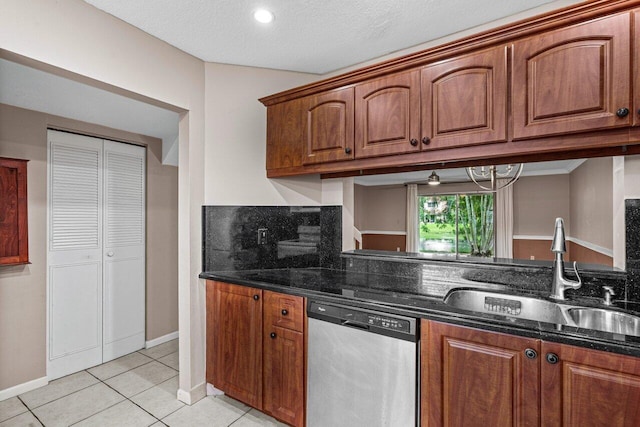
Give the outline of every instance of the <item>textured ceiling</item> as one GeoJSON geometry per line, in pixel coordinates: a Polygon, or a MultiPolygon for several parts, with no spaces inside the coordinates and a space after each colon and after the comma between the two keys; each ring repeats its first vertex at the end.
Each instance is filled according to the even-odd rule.
{"type": "Polygon", "coordinates": [[[323,74],[375,58],[524,11],[548,3],[553,0],[179,0],[84,0],[96,7],[113,15],[176,47],[205,61],[323,74]],[[252,12],[258,8],[267,8],[275,14],[275,20],[269,26],[253,21],[252,12]]]}

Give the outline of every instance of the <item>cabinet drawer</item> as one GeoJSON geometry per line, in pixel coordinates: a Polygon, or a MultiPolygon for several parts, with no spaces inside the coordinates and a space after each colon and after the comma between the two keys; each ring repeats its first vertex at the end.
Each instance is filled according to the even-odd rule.
{"type": "Polygon", "coordinates": [[[304,299],[300,297],[265,291],[265,308],[265,325],[270,325],[302,332],[304,319],[304,299]]]}

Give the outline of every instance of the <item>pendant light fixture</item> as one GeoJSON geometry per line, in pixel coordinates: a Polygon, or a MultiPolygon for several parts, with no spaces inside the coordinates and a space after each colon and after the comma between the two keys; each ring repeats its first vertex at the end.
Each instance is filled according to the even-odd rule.
{"type": "Polygon", "coordinates": [[[467,174],[472,181],[481,188],[488,191],[495,192],[500,189],[508,187],[517,181],[521,174],[523,169],[523,163],[518,164],[513,164],[494,166],[496,165],[478,167],[474,166],[465,168],[467,174]],[[498,183],[498,179],[504,179],[505,181],[498,183]]]}
{"type": "Polygon", "coordinates": [[[440,178],[436,173],[435,171],[432,171],[431,175],[429,176],[427,181],[428,185],[435,186],[439,185],[440,183],[440,178]]]}

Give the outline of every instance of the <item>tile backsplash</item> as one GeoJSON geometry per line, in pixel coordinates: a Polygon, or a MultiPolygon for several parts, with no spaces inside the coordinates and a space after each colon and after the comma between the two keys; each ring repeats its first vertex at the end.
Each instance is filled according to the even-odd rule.
{"type": "Polygon", "coordinates": [[[276,268],[313,267],[339,268],[342,239],[341,206],[203,206],[203,271],[220,271],[276,268]]]}

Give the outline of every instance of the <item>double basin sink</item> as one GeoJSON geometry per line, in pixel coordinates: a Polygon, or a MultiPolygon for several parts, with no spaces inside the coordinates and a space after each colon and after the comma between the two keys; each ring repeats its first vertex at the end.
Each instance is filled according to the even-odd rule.
{"type": "Polygon", "coordinates": [[[570,326],[632,336],[640,336],[640,317],[612,309],[577,306],[533,297],[486,291],[477,289],[452,289],[444,299],[444,303],[452,307],[468,311],[502,315],[510,317],[570,326]]]}

